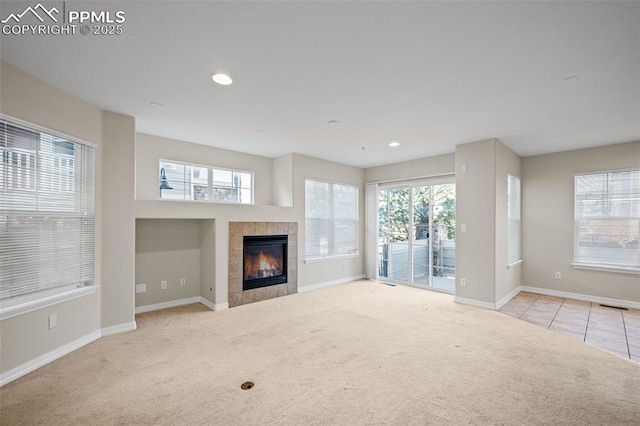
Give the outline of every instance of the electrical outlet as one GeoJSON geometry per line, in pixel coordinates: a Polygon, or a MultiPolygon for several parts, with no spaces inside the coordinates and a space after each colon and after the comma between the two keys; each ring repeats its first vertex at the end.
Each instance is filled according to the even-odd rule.
{"type": "Polygon", "coordinates": [[[460,281],[460,286],[462,287],[466,287],[467,285],[466,278],[461,278],[460,281]]]}
{"type": "Polygon", "coordinates": [[[53,314],[48,317],[48,323],[49,329],[52,329],[57,327],[57,314],[53,314]]]}
{"type": "Polygon", "coordinates": [[[163,281],[165,280],[161,281],[161,289],[167,289],[167,281],[163,281]]]}
{"type": "Polygon", "coordinates": [[[136,284],[136,293],[142,293],[146,292],[146,284],[144,283],[140,283],[142,284],[136,284]]]}
{"type": "Polygon", "coordinates": [[[184,287],[185,285],[186,287],[186,278],[181,278],[180,281],[180,286],[184,287]]]}
{"type": "Polygon", "coordinates": [[[560,280],[562,279],[562,275],[561,272],[555,272],[555,278],[556,280],[560,280]]]}
{"type": "Polygon", "coordinates": [[[461,232],[467,232],[467,225],[465,224],[461,224],[460,227],[461,232]]]}

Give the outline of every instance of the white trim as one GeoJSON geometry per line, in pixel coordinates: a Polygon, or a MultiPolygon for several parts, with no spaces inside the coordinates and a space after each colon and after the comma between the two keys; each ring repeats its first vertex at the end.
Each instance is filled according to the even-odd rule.
{"type": "Polygon", "coordinates": [[[571,265],[576,269],[590,270],[607,272],[622,273],[627,274],[640,275],[640,269],[632,267],[627,267],[611,265],[588,264],[586,263],[572,263],[571,265]]]}
{"type": "Polygon", "coordinates": [[[54,361],[59,358],[72,352],[98,339],[101,337],[101,330],[97,330],[87,335],[46,353],[10,370],[0,375],[0,386],[3,386],[33,371],[54,361]]]}
{"type": "Polygon", "coordinates": [[[10,306],[0,306],[0,321],[31,312],[51,306],[69,301],[95,293],[99,287],[96,285],[77,288],[69,291],[60,292],[43,297],[14,304],[10,306]]]}
{"type": "Polygon", "coordinates": [[[507,269],[509,269],[522,263],[523,263],[523,259],[520,259],[511,263],[507,264],[507,269]]]}
{"type": "Polygon", "coordinates": [[[640,302],[637,302],[619,299],[609,298],[575,293],[560,291],[528,286],[520,286],[521,291],[525,291],[539,294],[579,300],[595,303],[604,304],[614,306],[630,308],[636,309],[640,309],[640,302]]]}
{"type": "Polygon", "coordinates": [[[211,302],[203,298],[202,299],[206,302],[201,301],[203,304],[211,309],[211,307],[209,304],[213,305],[213,309],[211,310],[217,311],[222,310],[229,309],[229,305],[227,302],[215,304],[211,304],[211,302]]]}
{"type": "Polygon", "coordinates": [[[495,310],[499,310],[500,309],[520,292],[522,291],[522,286],[519,286],[513,290],[495,303],[495,310]]]}
{"type": "Polygon", "coordinates": [[[309,263],[318,263],[327,261],[331,261],[352,258],[356,258],[360,256],[359,252],[356,253],[339,255],[331,255],[319,257],[312,257],[304,259],[304,263],[308,264],[309,263]]]}
{"type": "MultiPolygon", "coordinates": [[[[218,307],[217,305],[205,298],[201,296],[198,298],[200,299],[199,302],[211,310],[214,311],[218,310],[223,309],[222,307],[218,307]]],[[[228,302],[226,305],[227,305],[228,308],[228,302]]],[[[218,305],[222,305],[224,304],[220,304],[218,305]]]]}
{"type": "Polygon", "coordinates": [[[135,308],[135,314],[137,314],[155,311],[170,308],[191,304],[197,303],[201,303],[201,297],[199,296],[187,298],[174,300],[149,305],[139,306],[135,308]]]}
{"type": "Polygon", "coordinates": [[[492,303],[480,301],[472,299],[464,298],[457,296],[456,295],[453,302],[471,306],[472,306],[480,308],[492,310],[496,310],[496,305],[492,303]]]}
{"type": "Polygon", "coordinates": [[[194,297],[179,299],[150,305],[140,306],[135,308],[135,314],[150,312],[170,308],[191,304],[199,303],[214,311],[228,309],[228,302],[220,303],[214,303],[201,296],[196,296],[194,297]]]}
{"type": "Polygon", "coordinates": [[[131,322],[117,325],[103,328],[101,330],[101,336],[103,337],[115,334],[117,334],[129,331],[136,330],[137,326],[135,321],[131,322]]]}
{"type": "Polygon", "coordinates": [[[330,281],[314,284],[306,286],[298,287],[298,293],[302,293],[322,288],[336,285],[359,280],[364,278],[364,274],[348,277],[330,281]]]}

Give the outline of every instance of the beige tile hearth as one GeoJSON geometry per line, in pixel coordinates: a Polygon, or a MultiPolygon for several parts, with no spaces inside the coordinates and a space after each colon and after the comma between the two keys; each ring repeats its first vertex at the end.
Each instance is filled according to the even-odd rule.
{"type": "Polygon", "coordinates": [[[233,307],[297,293],[298,251],[298,224],[294,222],[229,222],[229,270],[228,276],[229,290],[229,307],[233,307]],[[243,236],[257,236],[259,235],[288,235],[287,276],[288,282],[261,288],[243,291],[242,287],[243,265],[243,236]]]}

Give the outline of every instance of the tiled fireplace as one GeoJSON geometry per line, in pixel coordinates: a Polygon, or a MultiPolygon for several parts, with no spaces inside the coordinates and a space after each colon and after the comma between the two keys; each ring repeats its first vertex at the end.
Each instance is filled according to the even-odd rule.
{"type": "Polygon", "coordinates": [[[297,272],[298,235],[296,222],[229,222],[229,307],[232,307],[287,295],[297,293],[297,272]]]}

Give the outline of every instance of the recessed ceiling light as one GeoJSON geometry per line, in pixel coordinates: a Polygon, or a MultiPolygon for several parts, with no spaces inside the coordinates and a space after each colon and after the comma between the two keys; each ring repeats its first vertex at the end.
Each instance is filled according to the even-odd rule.
{"type": "Polygon", "coordinates": [[[167,106],[166,105],[156,102],[152,101],[151,103],[150,101],[150,106],[159,107],[163,108],[163,107],[167,106]]]}
{"type": "Polygon", "coordinates": [[[326,123],[329,125],[336,125],[340,124],[340,121],[336,120],[330,120],[326,123]]]}
{"type": "Polygon", "coordinates": [[[232,82],[232,80],[228,75],[224,74],[218,73],[212,75],[212,80],[217,83],[221,85],[230,85],[232,82]]]}
{"type": "Polygon", "coordinates": [[[388,144],[389,147],[397,147],[401,144],[397,143],[399,142],[393,141],[388,144]]]}

